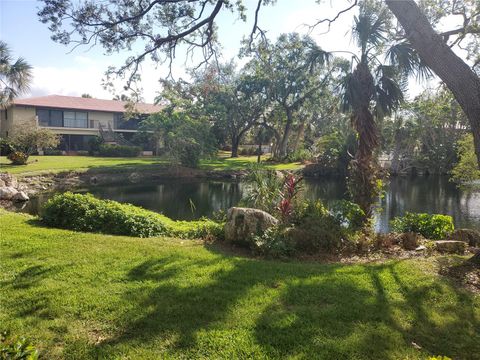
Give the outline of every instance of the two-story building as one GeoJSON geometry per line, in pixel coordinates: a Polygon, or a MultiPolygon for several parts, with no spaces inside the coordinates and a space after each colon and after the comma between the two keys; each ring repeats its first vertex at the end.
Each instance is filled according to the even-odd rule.
{"type": "Polygon", "coordinates": [[[94,136],[99,136],[101,128],[110,129],[114,132],[121,135],[128,140],[136,133],[141,119],[149,115],[160,111],[162,107],[157,105],[141,103],[136,103],[136,111],[141,115],[127,120],[124,117],[126,103],[121,101],[54,95],[35,97],[23,99],[16,99],[6,110],[0,110],[0,137],[7,138],[15,132],[15,128],[23,124],[48,128],[61,136],[61,143],[59,149],[67,151],[88,150],[88,140],[94,136]]]}

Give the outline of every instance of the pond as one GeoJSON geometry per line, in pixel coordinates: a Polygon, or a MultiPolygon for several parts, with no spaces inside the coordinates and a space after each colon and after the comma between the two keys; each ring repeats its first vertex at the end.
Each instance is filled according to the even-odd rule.
{"type": "MultiPolygon", "coordinates": [[[[162,213],[173,219],[189,220],[212,215],[215,211],[227,209],[238,204],[247,188],[244,183],[238,182],[211,180],[189,180],[180,179],[173,181],[165,181],[153,183],[123,184],[118,184],[107,186],[95,186],[79,189],[78,192],[89,192],[99,198],[110,199],[125,203],[129,203],[162,213]]],[[[403,215],[405,211],[449,214],[453,217],[457,228],[463,227],[480,229],[480,192],[468,192],[457,189],[454,184],[449,183],[447,177],[435,176],[424,177],[392,178],[388,183],[383,197],[380,202],[381,208],[376,217],[376,231],[385,232],[389,230],[389,223],[392,218],[399,215],[403,215]]],[[[327,203],[341,199],[346,198],[346,187],[343,180],[333,179],[305,179],[305,197],[312,199],[320,199],[327,203]]],[[[29,201],[19,210],[33,214],[38,214],[42,205],[53,194],[43,194],[29,201]]]]}

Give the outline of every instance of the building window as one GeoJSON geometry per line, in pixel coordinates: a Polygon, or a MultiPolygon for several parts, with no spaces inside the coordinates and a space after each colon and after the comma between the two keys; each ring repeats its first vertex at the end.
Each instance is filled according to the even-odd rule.
{"type": "Polygon", "coordinates": [[[56,127],[62,127],[63,125],[63,115],[62,111],[56,110],[50,110],[50,119],[49,126],[56,127]]]}
{"type": "Polygon", "coordinates": [[[79,112],[65,111],[63,115],[64,115],[64,127],[79,128],[88,128],[88,116],[86,112],[79,112]]]}
{"type": "Polygon", "coordinates": [[[88,116],[87,112],[64,111],[60,110],[41,109],[37,109],[36,113],[38,118],[38,122],[40,126],[49,127],[58,127],[81,128],[88,128],[88,116]]]}
{"type": "Polygon", "coordinates": [[[50,110],[41,109],[37,109],[37,115],[40,127],[41,126],[50,126],[50,110]]]}

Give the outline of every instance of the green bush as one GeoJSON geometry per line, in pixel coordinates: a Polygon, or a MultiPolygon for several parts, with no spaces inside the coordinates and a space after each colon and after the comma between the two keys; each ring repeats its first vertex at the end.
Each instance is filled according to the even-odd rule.
{"type": "Polygon", "coordinates": [[[93,156],[94,155],[99,153],[100,149],[100,147],[103,143],[103,139],[99,136],[93,136],[95,137],[91,137],[88,141],[88,149],[89,155],[93,156]]]}
{"type": "Polygon", "coordinates": [[[438,214],[414,213],[406,212],[404,217],[397,217],[392,220],[391,223],[392,230],[396,232],[415,232],[429,239],[437,240],[446,238],[454,229],[454,224],[451,216],[438,214]]]}
{"type": "Polygon", "coordinates": [[[63,155],[63,154],[62,150],[54,149],[45,149],[44,151],[44,155],[47,156],[58,156],[63,155]]]}
{"type": "Polygon", "coordinates": [[[198,144],[192,143],[185,143],[183,147],[179,150],[177,150],[177,155],[179,160],[182,165],[187,167],[194,168],[198,168],[201,158],[202,152],[201,148],[198,144]]]}
{"type": "Polygon", "coordinates": [[[312,152],[306,149],[299,149],[287,155],[287,161],[290,162],[301,162],[311,160],[314,158],[312,152]]]}
{"type": "Polygon", "coordinates": [[[184,238],[212,237],[221,238],[223,234],[223,225],[211,220],[185,221],[174,221],[163,215],[128,204],[122,204],[114,201],[97,199],[90,194],[75,194],[68,192],[55,196],[46,203],[43,209],[42,221],[47,225],[79,231],[94,232],[141,237],[164,236],[174,236],[184,238]]]}
{"type": "Polygon", "coordinates": [[[345,200],[341,200],[333,203],[330,208],[330,212],[338,222],[340,224],[350,232],[355,232],[361,230],[363,226],[363,222],[365,217],[364,211],[360,208],[358,204],[345,200]]]}
{"type": "Polygon", "coordinates": [[[16,339],[10,338],[7,332],[2,332],[0,335],[0,359],[11,360],[9,359],[22,360],[35,360],[39,358],[39,353],[35,348],[27,339],[23,337],[16,339]]]}
{"type": "Polygon", "coordinates": [[[295,228],[289,232],[289,236],[295,244],[295,248],[299,251],[309,253],[315,253],[321,251],[326,251],[330,252],[340,250],[349,237],[350,233],[332,213],[323,205],[321,201],[311,201],[303,204],[303,206],[296,211],[294,219],[295,228]]]}
{"type": "Polygon", "coordinates": [[[130,146],[111,144],[100,144],[98,152],[100,156],[109,157],[134,157],[139,156],[142,150],[140,147],[134,146],[130,146]]]}
{"type": "Polygon", "coordinates": [[[268,229],[262,234],[254,237],[252,245],[252,249],[254,253],[262,256],[274,258],[284,258],[292,256],[295,252],[295,245],[294,240],[288,234],[288,230],[280,226],[275,226],[268,229]]]}

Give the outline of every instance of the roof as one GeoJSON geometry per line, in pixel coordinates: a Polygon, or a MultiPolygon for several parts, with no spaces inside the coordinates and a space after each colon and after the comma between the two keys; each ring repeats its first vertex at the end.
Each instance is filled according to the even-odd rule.
{"type": "MultiPolygon", "coordinates": [[[[55,95],[47,95],[49,96],[36,97],[21,99],[16,99],[13,101],[14,105],[30,106],[56,108],[82,110],[112,112],[118,112],[122,113],[125,112],[125,106],[128,102],[121,101],[79,97],[55,95]]],[[[162,110],[162,106],[152,104],[140,103],[135,104],[136,109],[139,113],[148,114],[158,112],[162,110]]]]}

